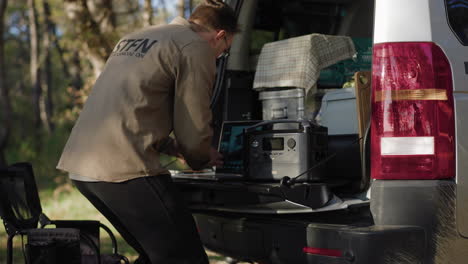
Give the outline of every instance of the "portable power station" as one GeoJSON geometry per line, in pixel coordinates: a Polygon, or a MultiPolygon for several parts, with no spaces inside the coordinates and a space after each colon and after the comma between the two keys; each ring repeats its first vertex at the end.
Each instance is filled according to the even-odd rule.
{"type": "Polygon", "coordinates": [[[307,174],[302,176],[298,181],[315,181],[321,179],[323,165],[313,169],[311,168],[326,157],[328,145],[327,138],[327,128],[317,125],[306,120],[273,120],[263,122],[250,127],[244,130],[244,148],[246,152],[244,164],[245,176],[247,180],[258,181],[280,181],[284,176],[295,177],[307,171],[307,174]],[[283,124],[288,124],[286,129],[283,124]]]}

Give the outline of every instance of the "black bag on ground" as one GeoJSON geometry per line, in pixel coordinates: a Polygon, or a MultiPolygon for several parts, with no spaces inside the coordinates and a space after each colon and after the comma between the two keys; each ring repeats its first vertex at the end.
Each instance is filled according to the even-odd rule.
{"type": "Polygon", "coordinates": [[[80,232],[78,229],[64,228],[55,228],[53,229],[32,229],[27,232],[26,257],[27,264],[61,264],[65,263],[70,264],[81,264],[80,239],[80,232]]]}
{"type": "Polygon", "coordinates": [[[7,241],[7,264],[13,264],[13,238],[18,235],[27,237],[26,251],[24,255],[26,264],[103,264],[130,263],[126,257],[118,254],[117,241],[111,230],[106,226],[98,221],[86,220],[51,220],[43,213],[35,180],[32,165],[28,163],[17,163],[5,168],[0,168],[0,216],[3,221],[8,236],[7,241]],[[112,253],[101,255],[99,229],[104,229],[110,238],[112,246],[112,253]],[[55,228],[43,228],[48,227],[55,226],[55,228]]]}

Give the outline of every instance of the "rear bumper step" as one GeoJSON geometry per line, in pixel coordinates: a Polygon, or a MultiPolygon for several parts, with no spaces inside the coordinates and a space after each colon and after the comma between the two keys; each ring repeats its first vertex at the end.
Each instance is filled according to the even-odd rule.
{"type": "Polygon", "coordinates": [[[209,248],[220,253],[245,261],[264,261],[268,263],[291,263],[300,264],[325,263],[329,264],[362,263],[409,263],[423,263],[425,234],[423,228],[408,226],[377,226],[365,221],[356,221],[352,224],[330,224],[340,218],[347,218],[339,214],[332,216],[333,212],[327,212],[328,215],[320,219],[321,223],[308,221],[282,219],[267,217],[260,218],[248,217],[225,216],[203,213],[194,214],[203,243],[209,248]],[[325,218],[336,219],[330,221],[325,218]]]}

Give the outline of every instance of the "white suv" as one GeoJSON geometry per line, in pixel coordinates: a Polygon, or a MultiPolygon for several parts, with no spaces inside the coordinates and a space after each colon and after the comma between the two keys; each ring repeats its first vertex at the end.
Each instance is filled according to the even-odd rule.
{"type": "MultiPolygon", "coordinates": [[[[362,141],[367,151],[360,151],[358,134],[336,133],[328,135],[328,151],[332,157],[327,160],[325,174],[319,182],[305,182],[291,186],[279,182],[231,181],[207,181],[180,179],[175,180],[186,195],[193,210],[201,237],[206,247],[239,260],[272,263],[464,263],[468,258],[468,147],[468,64],[468,0],[230,0],[238,13],[242,31],[235,39],[228,59],[224,58],[218,64],[218,92],[214,106],[214,126],[219,129],[224,120],[261,120],[261,103],[252,87],[260,50],[266,43],[314,33],[352,37],[358,53],[357,59],[344,61],[323,70],[317,84],[318,94],[326,94],[348,81],[355,71],[371,71],[371,128],[362,141]],[[317,196],[327,200],[324,205],[313,207],[293,201],[312,199],[317,196]]],[[[345,118],[351,113],[343,112],[345,118]]]]}

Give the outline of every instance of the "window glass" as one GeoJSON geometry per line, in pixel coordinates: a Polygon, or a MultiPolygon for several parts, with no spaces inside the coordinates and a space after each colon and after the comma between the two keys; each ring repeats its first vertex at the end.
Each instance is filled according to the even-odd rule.
{"type": "Polygon", "coordinates": [[[253,37],[251,43],[251,48],[250,46],[251,53],[255,54],[259,54],[264,44],[265,44],[269,42],[275,41],[275,33],[270,31],[258,30],[253,30],[252,33],[253,37]]]}
{"type": "MultiPolygon", "coordinates": [[[[353,3],[356,1],[346,1],[332,0],[328,1],[294,0],[258,0],[258,3],[253,26],[250,45],[250,64],[253,65],[252,70],[256,67],[262,47],[267,43],[314,33],[329,35],[333,35],[344,34],[340,31],[341,23],[347,23],[344,28],[361,27],[360,29],[352,29],[353,34],[352,39],[357,52],[356,58],[341,61],[322,70],[317,81],[318,88],[333,88],[342,87],[344,83],[350,81],[353,77],[355,72],[360,71],[371,71],[372,49],[372,27],[362,26],[363,23],[372,23],[372,10],[368,12],[357,12],[353,3]],[[361,15],[366,16],[365,18],[356,18],[361,15]]],[[[374,9],[370,3],[374,0],[366,0],[370,9],[374,9]]]]}
{"type": "Polygon", "coordinates": [[[464,0],[445,0],[446,3],[449,23],[452,29],[464,46],[468,45],[468,1],[464,0]]]}
{"type": "Polygon", "coordinates": [[[259,0],[251,37],[250,54],[253,55],[259,54],[261,49],[265,43],[315,33],[335,35],[342,17],[345,15],[343,5],[336,3],[316,3],[300,0],[291,0],[287,1],[281,0],[259,0]]]}

